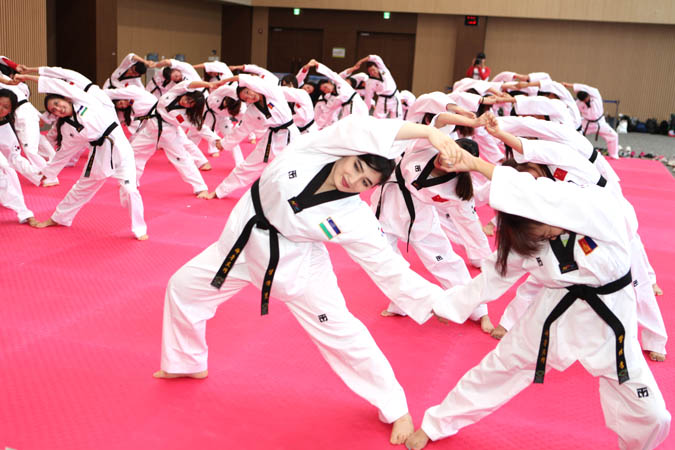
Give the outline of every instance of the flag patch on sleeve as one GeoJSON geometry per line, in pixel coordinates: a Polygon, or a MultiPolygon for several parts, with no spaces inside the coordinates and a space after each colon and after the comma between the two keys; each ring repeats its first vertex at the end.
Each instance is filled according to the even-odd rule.
{"type": "Polygon", "coordinates": [[[436,195],[431,199],[435,202],[444,203],[442,202],[446,202],[449,200],[444,198],[439,195],[436,195]]]}
{"type": "Polygon", "coordinates": [[[78,110],[77,113],[81,116],[83,116],[86,112],[88,108],[86,106],[82,105],[81,105],[78,110]]]}
{"type": "Polygon", "coordinates": [[[176,117],[177,121],[182,124],[185,120],[181,114],[178,114],[176,117]]]}
{"type": "Polygon", "coordinates": [[[319,226],[328,239],[332,239],[341,233],[341,231],[331,217],[329,217],[319,224],[319,226]]]}
{"type": "Polygon", "coordinates": [[[554,173],[553,175],[555,179],[559,180],[564,181],[566,176],[568,172],[560,168],[557,168],[554,173]]]}
{"type": "Polygon", "coordinates": [[[597,246],[597,244],[589,237],[587,236],[583,238],[578,240],[578,242],[584,253],[586,255],[590,254],[597,246]]]}

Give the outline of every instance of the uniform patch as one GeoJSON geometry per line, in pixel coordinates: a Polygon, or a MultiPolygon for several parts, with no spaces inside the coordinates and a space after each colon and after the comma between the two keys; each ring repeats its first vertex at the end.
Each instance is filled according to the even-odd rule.
{"type": "Polygon", "coordinates": [[[319,224],[320,227],[324,233],[329,239],[333,239],[333,238],[341,233],[341,231],[335,223],[331,217],[329,217],[319,224]]]}
{"type": "Polygon", "coordinates": [[[417,172],[421,172],[421,166],[419,165],[415,165],[415,171],[417,172]]]}
{"type": "Polygon", "coordinates": [[[586,255],[590,254],[597,246],[597,244],[589,237],[587,236],[583,238],[578,240],[578,242],[584,253],[586,255]]]}
{"type": "Polygon", "coordinates": [[[540,257],[536,257],[536,261],[537,261],[539,267],[543,267],[543,262],[540,257]]]}
{"type": "Polygon", "coordinates": [[[82,105],[78,108],[77,113],[81,116],[83,116],[86,112],[88,108],[86,106],[82,105]]]}
{"type": "Polygon", "coordinates": [[[267,106],[269,109],[273,109],[275,107],[273,103],[269,102],[268,102],[267,106]]]}
{"type": "Polygon", "coordinates": [[[178,114],[176,117],[177,120],[181,125],[185,120],[181,114],[178,114]]]}
{"type": "Polygon", "coordinates": [[[291,170],[293,171],[289,171],[288,174],[289,179],[292,179],[296,177],[297,175],[295,170],[291,170]]]}
{"type": "Polygon", "coordinates": [[[443,260],[443,257],[441,255],[437,255],[436,258],[437,261],[439,262],[443,260]]]}
{"type": "Polygon", "coordinates": [[[326,314],[322,314],[318,316],[319,321],[323,323],[324,322],[328,321],[327,315],[326,314]]]}
{"type": "Polygon", "coordinates": [[[642,398],[649,397],[648,387],[642,387],[642,388],[638,388],[637,391],[638,398],[642,398]]]}
{"type": "Polygon", "coordinates": [[[557,168],[553,174],[554,178],[559,180],[564,181],[565,178],[568,172],[560,168],[557,168]]]}
{"type": "Polygon", "coordinates": [[[435,202],[443,203],[448,201],[448,199],[446,199],[440,196],[441,195],[437,195],[431,198],[435,202]]]}

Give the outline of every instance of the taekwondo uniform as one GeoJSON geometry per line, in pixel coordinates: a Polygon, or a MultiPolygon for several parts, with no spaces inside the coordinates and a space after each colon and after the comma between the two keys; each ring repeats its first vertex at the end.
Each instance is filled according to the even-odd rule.
{"type": "Polygon", "coordinates": [[[314,122],[314,106],[312,103],[310,96],[305,90],[281,86],[281,88],[292,112],[294,124],[295,124],[301,134],[308,133],[315,131],[317,128],[314,122]]]}
{"type": "Polygon", "coordinates": [[[414,104],[416,99],[415,95],[411,92],[407,90],[400,91],[400,95],[402,110],[403,119],[406,120],[408,112],[410,108],[414,104]]]}
{"type": "Polygon", "coordinates": [[[515,135],[520,136],[534,137],[560,143],[566,145],[594,163],[601,175],[609,182],[617,182],[617,187],[620,179],[614,170],[601,153],[597,152],[586,138],[568,126],[534,118],[535,117],[503,117],[498,118],[500,129],[515,135]]]}
{"type": "Polygon", "coordinates": [[[354,88],[359,94],[362,98],[365,98],[365,94],[366,80],[368,79],[368,75],[362,72],[355,73],[351,73],[348,68],[339,73],[340,77],[348,81],[348,83],[350,79],[354,80],[354,88]]]}
{"type": "MultiPolygon", "coordinates": [[[[180,98],[186,93],[200,90],[188,88],[191,81],[183,81],[175,86],[159,99],[155,106],[151,105],[149,110],[142,116],[143,124],[132,138],[131,143],[134,151],[136,164],[136,179],[139,183],[148,159],[154,154],[158,147],[163,148],[168,159],[177,170],[184,181],[192,186],[193,194],[208,190],[203,178],[185,147],[189,141],[180,125],[189,121],[185,108],[179,105],[180,98]]],[[[143,98],[145,107],[151,103],[143,98]]]]}
{"type": "Polygon", "coordinates": [[[331,242],[342,246],[354,261],[360,265],[383,292],[420,324],[431,318],[431,304],[446,292],[409,269],[408,263],[391,248],[370,208],[358,195],[332,191],[312,195],[327,177],[333,164],[343,156],[371,153],[390,158],[396,157],[400,150],[392,146],[403,121],[374,120],[368,117],[348,117],[323,131],[301,136],[271,162],[262,175],[236,204],[218,241],[187,263],[171,277],[166,292],[163,323],[161,369],[169,373],[193,373],[206,370],[208,352],[205,336],[206,321],[214,315],[218,306],[229,299],[246,285],[263,286],[261,313],[267,313],[269,295],[282,300],[317,346],[322,356],[349,388],[378,408],[381,420],[391,423],[408,412],[405,395],[388,362],[362,323],[349,312],[337,282],[325,243],[331,242]]]}
{"type": "Polygon", "coordinates": [[[334,84],[334,92],[327,97],[328,110],[339,109],[339,118],[343,118],[351,114],[366,116],[368,115],[368,108],[356,90],[352,87],[350,83],[345,80],[336,73],[323,64],[319,63],[316,69],[318,73],[327,77],[334,84]]]}
{"type": "Polygon", "coordinates": [[[0,204],[5,207],[12,210],[16,213],[20,223],[25,223],[29,218],[34,217],[33,212],[27,208],[25,202],[18,177],[15,170],[11,167],[8,161],[2,153],[0,153],[0,204]]]}
{"type": "Polygon", "coordinates": [[[7,118],[0,119],[0,153],[5,159],[5,163],[12,169],[22,174],[27,179],[37,186],[39,186],[42,177],[37,169],[25,158],[21,154],[21,148],[18,139],[7,118]]]}
{"type": "MultiPolygon", "coordinates": [[[[591,162],[562,144],[543,140],[530,140],[521,138],[524,153],[514,152],[515,159],[518,163],[531,162],[544,165],[548,168],[547,176],[557,181],[571,182],[580,185],[599,185],[617,196],[630,224],[631,256],[631,270],[633,274],[633,283],[636,293],[638,322],[642,327],[642,347],[647,350],[666,354],[667,334],[657,301],[652,290],[648,270],[647,257],[637,231],[638,226],[636,214],[632,206],[623,196],[617,182],[608,183],[591,162]]],[[[518,290],[514,299],[507,307],[500,323],[505,329],[510,329],[527,308],[539,290],[530,286],[530,281],[526,281],[518,290]]]]}
{"type": "Polygon", "coordinates": [[[236,166],[233,170],[218,186],[215,191],[218,198],[223,198],[237,189],[250,186],[260,175],[268,162],[286,147],[299,132],[293,121],[292,113],[280,86],[274,85],[260,77],[242,74],[239,78],[239,86],[250,89],[262,96],[259,102],[248,105],[242,124],[248,129],[267,130],[254,149],[242,163],[236,166]]]}
{"type": "Polygon", "coordinates": [[[128,70],[138,62],[132,58],[137,55],[133,53],[129,53],[121,62],[120,64],[111,75],[103,84],[103,89],[112,89],[124,87],[135,86],[143,89],[144,86],[141,80],[141,76],[137,75],[131,76],[126,73],[128,70]]]}
{"type": "MultiPolygon", "coordinates": [[[[327,96],[321,92],[314,106],[314,119],[317,130],[321,130],[333,124],[338,120],[341,109],[336,98],[331,95],[327,96]]],[[[309,71],[304,69],[304,65],[296,76],[299,86],[303,85],[309,71]]],[[[315,89],[319,89],[317,85],[315,89]]]]}
{"type": "Polygon", "coordinates": [[[365,104],[369,110],[375,93],[378,96],[373,113],[373,117],[380,118],[393,117],[397,118],[402,117],[401,106],[396,83],[390,72],[382,60],[378,55],[370,55],[368,60],[376,64],[380,74],[380,78],[369,77],[366,81],[365,94],[365,104]]]}
{"type": "Polygon", "coordinates": [[[236,90],[237,84],[222,85],[208,95],[206,101],[209,108],[203,126],[209,126],[210,123],[213,128],[213,131],[223,136],[223,147],[227,149],[231,149],[236,166],[243,162],[244,158],[239,143],[249,133],[238,135],[237,130],[239,129],[247,107],[245,103],[238,99],[236,90]],[[231,116],[227,109],[226,102],[227,97],[240,102],[239,113],[235,116],[231,116]],[[213,115],[208,112],[213,112],[213,115]]]}
{"type": "MultiPolygon", "coordinates": [[[[135,182],[135,168],[133,151],[129,143],[117,121],[112,102],[95,84],[87,92],[76,86],[73,80],[65,81],[44,76],[49,73],[59,73],[64,76],[67,72],[57,68],[41,68],[38,88],[40,93],[55,93],[70,99],[72,103],[73,115],[64,119],[75,131],[72,136],[64,136],[70,142],[66,144],[66,148],[76,151],[85,146],[91,146],[90,155],[82,175],[59,204],[51,217],[54,222],[66,226],[70,226],[76,214],[95,194],[111,176],[117,179],[120,185],[120,195],[123,206],[127,206],[130,214],[132,232],[137,238],[147,234],[147,227],[143,218],[143,202],[135,182]],[[106,103],[102,103],[102,99],[106,99],[106,103]]],[[[59,153],[65,150],[61,148],[59,153]]]]}
{"type": "MultiPolygon", "coordinates": [[[[146,90],[152,93],[158,99],[176,85],[171,79],[167,80],[164,78],[162,70],[158,70],[146,85],[146,90]]],[[[179,70],[182,74],[184,80],[197,81],[202,79],[191,64],[173,59],[171,61],[169,68],[179,70]]]]}
{"type": "Polygon", "coordinates": [[[625,211],[612,193],[599,187],[554,182],[548,179],[537,179],[508,167],[495,167],[489,204],[495,209],[563,228],[569,233],[567,243],[560,237],[543,244],[533,257],[525,257],[512,252],[508,257],[506,274],[500,277],[495,268],[496,254],[484,263],[482,273],[468,285],[450,290],[452,301],[434,303],[434,313],[456,322],[462,323],[477,304],[497,299],[526,272],[543,286],[533,303],[518,323],[480,363],[463,376],[442,403],[427,410],[421,427],[433,441],[455,434],[463,427],[473,423],[494,411],[532,383],[542,383],[547,369],[565,370],[577,360],[592,375],[599,378],[600,399],[607,426],[617,434],[621,449],[653,449],[667,437],[671,416],[638,344],[635,296],[630,273],[631,244],[625,211]]]}
{"type": "Polygon", "coordinates": [[[589,104],[588,103],[577,100],[578,107],[583,118],[582,123],[582,131],[584,135],[595,133],[595,140],[597,141],[598,135],[602,136],[607,143],[607,149],[611,158],[618,159],[618,135],[607,123],[604,118],[604,108],[602,98],[598,89],[583,84],[575,83],[573,89],[575,93],[581,91],[588,92],[590,101],[589,104]]]}
{"type": "MultiPolygon", "coordinates": [[[[374,191],[371,197],[371,204],[393,249],[398,252],[397,241],[401,240],[412,246],[425,267],[432,273],[444,288],[467,284],[471,278],[465,263],[454,251],[440,224],[439,215],[446,215],[460,235],[471,235],[482,236],[483,242],[477,245],[480,254],[476,255],[474,249],[467,246],[468,257],[482,259],[492,253],[474,209],[472,200],[466,201],[459,198],[455,192],[457,181],[455,172],[436,177],[430,176],[438,151],[429,145],[427,140],[418,140],[401,149],[404,153],[389,181],[374,191]],[[473,222],[469,214],[473,213],[473,222]]],[[[479,305],[469,318],[477,321],[488,313],[486,305],[479,305]]],[[[405,315],[399,308],[392,302],[387,309],[391,312],[405,315]]]]}

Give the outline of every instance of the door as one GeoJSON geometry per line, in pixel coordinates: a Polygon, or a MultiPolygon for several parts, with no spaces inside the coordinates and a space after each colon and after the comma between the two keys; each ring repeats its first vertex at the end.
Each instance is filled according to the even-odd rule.
{"type": "Polygon", "coordinates": [[[295,75],[303,65],[313,58],[319,60],[321,59],[323,48],[323,30],[298,29],[274,27],[270,29],[268,47],[268,71],[280,73],[291,73],[295,75]]]}

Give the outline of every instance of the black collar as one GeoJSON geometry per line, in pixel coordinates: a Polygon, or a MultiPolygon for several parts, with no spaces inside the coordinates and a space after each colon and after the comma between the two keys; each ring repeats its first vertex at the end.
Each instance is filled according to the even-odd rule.
{"type": "Polygon", "coordinates": [[[297,214],[303,210],[321,204],[351,196],[358,194],[354,193],[347,193],[339,191],[337,189],[316,194],[315,193],[325,181],[329,175],[335,163],[334,162],[326,165],[317,173],[300,194],[288,200],[289,203],[295,214],[297,214]]]}
{"type": "Polygon", "coordinates": [[[264,115],[266,119],[270,119],[271,118],[271,114],[267,105],[267,101],[265,96],[261,95],[261,99],[257,102],[254,103],[255,107],[264,115]]]}
{"type": "Polygon", "coordinates": [[[167,111],[170,111],[178,109],[186,109],[186,108],[180,105],[179,102],[182,97],[182,95],[177,97],[166,107],[167,111]]]}
{"type": "Polygon", "coordinates": [[[411,183],[417,190],[445,183],[452,180],[457,177],[458,174],[455,172],[450,172],[439,177],[429,178],[430,175],[434,167],[434,162],[437,156],[435,154],[427,163],[419,176],[416,180],[411,183]]]}

